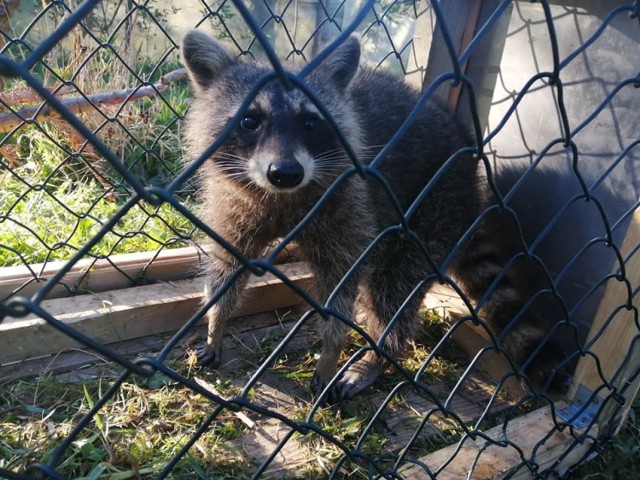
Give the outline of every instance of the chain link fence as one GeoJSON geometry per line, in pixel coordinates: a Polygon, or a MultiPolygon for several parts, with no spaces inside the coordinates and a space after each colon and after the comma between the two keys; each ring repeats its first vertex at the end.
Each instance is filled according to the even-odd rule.
{"type": "MultiPolygon", "coordinates": [[[[0,5],[0,325],[0,476],[13,479],[53,478],[478,478],[526,474],[539,479],[568,472],[602,450],[617,432],[637,391],[639,379],[637,292],[639,167],[640,58],[635,53],[640,35],[637,1],[558,2],[381,0],[293,0],[146,2],[127,1],[9,0],[0,5]],[[236,246],[200,219],[198,168],[207,154],[185,166],[181,127],[192,94],[178,55],[180,40],[191,27],[210,33],[239,55],[272,62],[276,81],[290,82],[277,58],[318,65],[321,57],[354,33],[361,39],[363,64],[390,72],[422,91],[420,101],[438,100],[468,128],[494,200],[428,280],[438,279],[421,312],[423,330],[372,389],[330,408],[308,390],[319,349],[313,318],[333,313],[311,294],[313,281],[294,240],[331,197],[331,188],[286,238],[259,258],[242,258],[233,280],[246,271],[254,274],[223,347],[228,358],[218,369],[195,369],[194,337],[216,297],[202,306],[202,284],[197,275],[210,252],[211,239],[233,253],[236,246]],[[573,380],[567,393],[532,384],[526,366],[512,362],[497,333],[481,317],[444,268],[484,217],[497,210],[516,218],[520,250],[502,265],[502,275],[518,257],[531,258],[549,281],[536,295],[549,294],[562,305],[562,319],[544,335],[544,344],[561,330],[565,356],[560,364],[570,367],[573,380]]],[[[344,365],[372,350],[389,357],[353,320],[343,319],[352,331],[344,365]]],[[[347,175],[380,182],[377,169],[355,158],[347,175]]],[[[395,228],[413,234],[405,216],[395,228]]]]}

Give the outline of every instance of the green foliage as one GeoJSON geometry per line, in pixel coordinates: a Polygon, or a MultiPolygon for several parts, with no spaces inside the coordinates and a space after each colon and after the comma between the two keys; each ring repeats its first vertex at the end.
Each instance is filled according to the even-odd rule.
{"type": "MultiPolygon", "coordinates": [[[[17,143],[18,165],[9,168],[5,163],[0,171],[0,213],[0,267],[23,263],[34,263],[57,259],[67,259],[94,237],[106,222],[119,213],[127,190],[123,183],[107,187],[97,180],[104,177],[84,159],[73,154],[59,133],[50,125],[41,130],[33,127],[20,134],[17,143]]],[[[114,253],[137,252],[157,249],[161,245],[184,246],[183,240],[192,236],[192,225],[179,213],[166,203],[157,208],[141,202],[121,217],[117,224],[89,251],[93,255],[108,255],[114,253]]],[[[159,183],[169,181],[168,169],[160,169],[151,165],[145,165],[147,173],[154,167],[154,179],[159,183]]],[[[171,167],[177,170],[179,159],[177,155],[171,167]]],[[[184,200],[189,206],[194,202],[188,195],[184,200]]]]}

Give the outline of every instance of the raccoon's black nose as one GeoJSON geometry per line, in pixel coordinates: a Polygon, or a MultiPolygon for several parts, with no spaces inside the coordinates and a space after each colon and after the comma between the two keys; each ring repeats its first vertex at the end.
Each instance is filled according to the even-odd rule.
{"type": "Polygon", "coordinates": [[[295,161],[287,161],[270,164],[267,170],[267,178],[271,184],[279,188],[292,188],[298,186],[302,181],[304,177],[304,170],[301,164],[295,161]]]}

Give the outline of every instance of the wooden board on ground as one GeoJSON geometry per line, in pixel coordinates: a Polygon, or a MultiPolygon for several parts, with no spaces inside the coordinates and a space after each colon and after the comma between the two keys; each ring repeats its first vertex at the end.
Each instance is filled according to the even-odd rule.
{"type": "MultiPolygon", "coordinates": [[[[73,266],[57,285],[53,286],[47,298],[55,298],[68,295],[70,291],[83,291],[98,292],[129,287],[136,280],[143,276],[150,280],[172,281],[194,276],[198,269],[202,258],[207,253],[193,246],[156,252],[148,252],[114,255],[106,259],[82,259],[73,266]]],[[[7,267],[0,269],[0,297],[7,297],[15,293],[28,298],[38,292],[47,281],[61,270],[68,263],[64,261],[54,261],[45,263],[23,266],[7,267]]]]}
{"type": "MultiPolygon", "coordinates": [[[[5,382],[31,376],[44,374],[61,376],[68,380],[72,377],[88,379],[102,376],[101,369],[106,365],[118,366],[109,363],[109,360],[86,348],[71,348],[54,355],[36,358],[4,365],[0,369],[0,382],[5,382]]],[[[257,331],[275,326],[282,326],[290,322],[296,317],[299,306],[238,317],[230,322],[234,323],[229,330],[230,335],[234,335],[238,332],[257,331]]],[[[174,333],[165,333],[116,342],[105,346],[120,356],[130,357],[161,350],[174,333]]],[[[174,356],[184,356],[186,347],[199,340],[203,340],[206,335],[206,325],[202,323],[193,329],[193,334],[178,344],[173,353],[174,356]]]]}
{"type": "MultiPolygon", "coordinates": [[[[191,279],[74,297],[42,301],[41,307],[56,319],[86,336],[104,344],[132,339],[179,329],[201,306],[203,287],[202,279],[191,279]]],[[[0,365],[55,354],[65,349],[84,348],[83,344],[76,341],[37,316],[31,315],[21,318],[5,318],[0,325],[0,365]]],[[[302,299],[284,283],[271,274],[267,274],[262,277],[252,277],[247,287],[243,301],[234,312],[235,317],[300,304],[302,299]]],[[[307,266],[301,263],[280,265],[279,269],[303,290],[311,289],[313,278],[307,266]]]]}
{"type": "MultiPolygon", "coordinates": [[[[85,258],[73,265],[57,284],[52,287],[46,298],[50,299],[68,296],[70,292],[90,292],[94,293],[131,287],[142,280],[148,283],[159,281],[174,281],[192,277],[197,274],[208,254],[207,248],[186,247],[182,248],[137,253],[113,255],[105,259],[85,258]]],[[[14,294],[29,298],[39,291],[46,282],[66,266],[67,261],[52,261],[46,263],[0,268],[0,298],[7,298],[14,294]]],[[[290,263],[300,259],[297,244],[289,244],[276,259],[274,263],[290,263]]]]}
{"type": "Polygon", "coordinates": [[[550,407],[544,407],[486,431],[474,439],[467,435],[459,442],[419,459],[420,464],[426,466],[428,470],[417,464],[409,466],[401,470],[403,478],[422,479],[432,478],[435,473],[438,479],[447,480],[457,480],[463,478],[485,480],[506,478],[531,479],[535,477],[533,471],[527,467],[527,462],[535,462],[539,475],[552,466],[557,474],[563,475],[567,469],[584,457],[592,445],[592,438],[597,436],[597,426],[592,427],[590,431],[578,431],[567,427],[561,431],[557,428],[550,407]]]}

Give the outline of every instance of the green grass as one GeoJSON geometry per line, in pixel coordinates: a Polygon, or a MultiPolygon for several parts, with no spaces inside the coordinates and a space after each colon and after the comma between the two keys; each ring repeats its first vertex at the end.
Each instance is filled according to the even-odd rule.
{"type": "MultiPolygon", "coordinates": [[[[137,478],[159,472],[167,459],[175,455],[193,433],[197,424],[205,417],[212,405],[207,400],[184,387],[158,377],[149,382],[134,380],[125,383],[115,398],[93,418],[92,422],[70,446],[57,468],[65,475],[75,478],[105,478],[116,479],[137,478]]],[[[0,444],[0,467],[19,470],[34,460],[48,461],[53,453],[54,449],[105,390],[110,380],[92,380],[82,383],[64,383],[45,376],[36,382],[22,381],[5,388],[1,398],[3,414],[1,424],[4,438],[0,444]]],[[[232,479],[232,472],[244,464],[234,452],[235,447],[224,443],[239,437],[243,425],[230,411],[219,417],[214,428],[200,438],[188,456],[179,463],[172,474],[175,478],[194,469],[228,469],[232,479]]]]}
{"type": "MultiPolygon", "coordinates": [[[[56,130],[45,127],[45,133],[36,129],[23,133],[19,141],[20,149],[19,163],[11,169],[0,169],[0,211],[4,212],[0,220],[0,267],[24,263],[30,264],[53,260],[66,260],[93,238],[101,227],[118,212],[127,197],[124,185],[105,187],[88,167],[72,156],[62,157],[63,140],[57,137],[56,130]]],[[[193,226],[179,213],[166,203],[156,208],[141,201],[123,217],[89,252],[93,255],[106,255],[154,250],[163,245],[184,246],[184,241],[193,235],[193,226]]],[[[193,205],[192,197],[185,197],[185,203],[193,205]]]]}
{"type": "MultiPolygon", "coordinates": [[[[48,120],[32,126],[25,125],[0,140],[0,267],[68,259],[80,248],[94,237],[99,229],[119,211],[132,192],[125,181],[107,161],[98,155],[91,145],[65,123],[59,120],[48,120]]],[[[105,122],[104,117],[97,113],[83,114],[81,118],[125,165],[132,175],[148,185],[165,187],[182,168],[182,149],[179,133],[180,116],[187,110],[188,86],[184,83],[171,85],[163,94],[163,98],[147,98],[127,104],[112,121],[105,122]]],[[[89,254],[103,256],[185,246],[194,234],[194,226],[169,205],[153,207],[142,200],[120,220],[117,225],[94,246],[89,254]]],[[[193,186],[186,184],[177,196],[189,209],[195,206],[193,186]]],[[[102,91],[108,87],[103,85],[98,87],[102,91]]]]}

